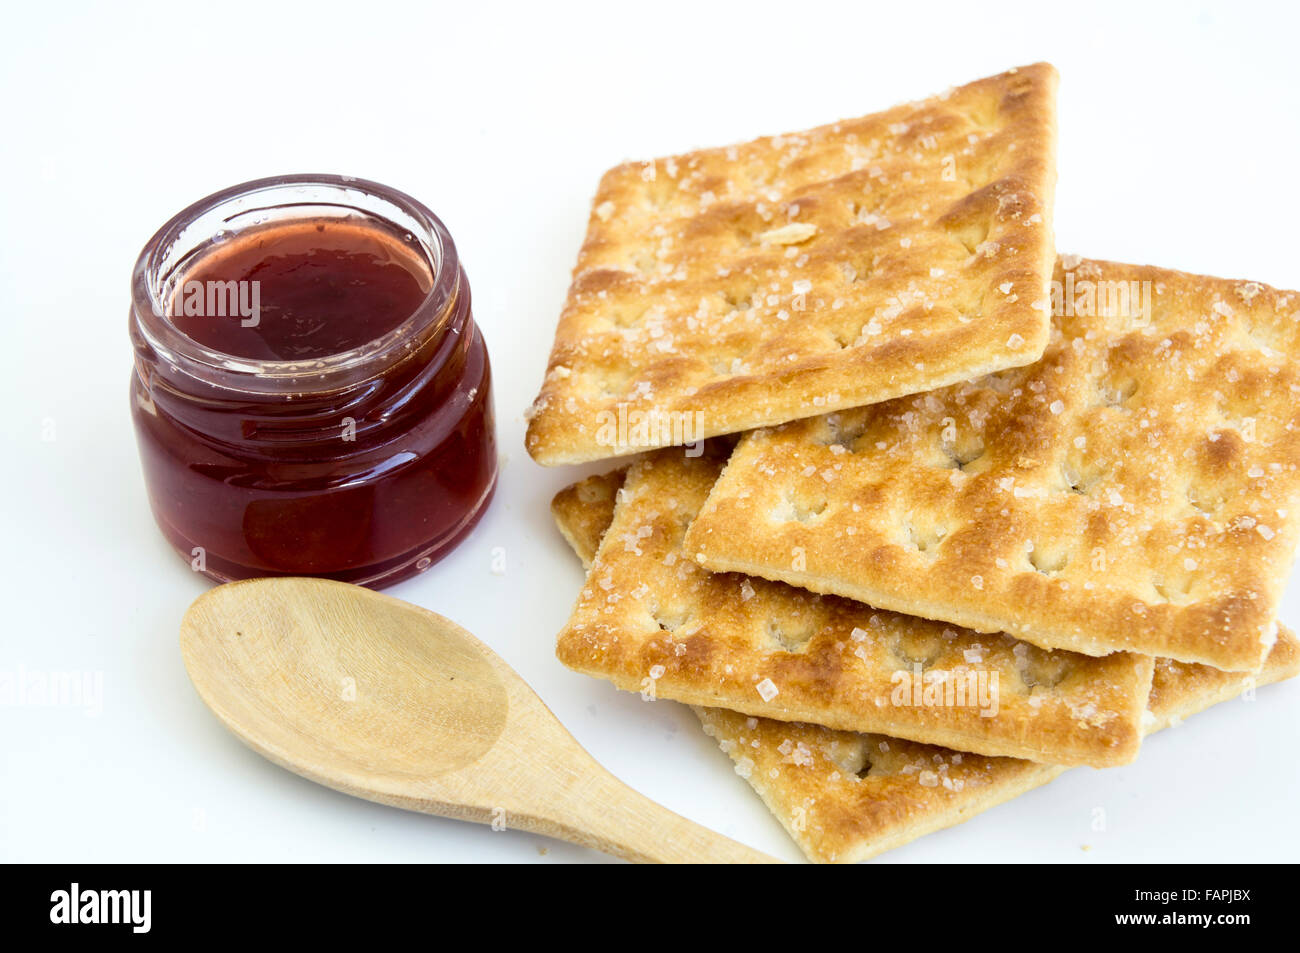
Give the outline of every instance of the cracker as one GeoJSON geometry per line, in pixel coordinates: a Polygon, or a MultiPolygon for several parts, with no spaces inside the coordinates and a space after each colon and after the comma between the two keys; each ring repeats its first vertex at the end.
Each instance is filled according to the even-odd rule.
{"type": "Polygon", "coordinates": [[[1139,304],[1104,315],[1069,313],[1054,318],[1053,339],[1040,363],[927,394],[756,432],[742,439],[687,539],[692,554],[709,569],[744,572],[980,630],[1008,632],[1035,644],[1097,655],[1123,649],[1240,671],[1258,668],[1274,639],[1276,610],[1295,552],[1300,501],[1300,294],[1154,268],[1093,261],[1071,262],[1055,274],[1061,291],[1114,293],[1125,287],[1152,292],[1148,318],[1139,304]]]}
{"type": "Polygon", "coordinates": [[[587,567],[593,560],[601,538],[613,519],[616,495],[623,483],[625,474],[623,469],[606,474],[590,476],[561,490],[551,501],[551,511],[561,533],[587,567]]]}
{"type": "MultiPolygon", "coordinates": [[[[866,735],[743,715],[726,710],[695,707],[695,713],[811,861],[848,862],[864,860],[923,835],[951,826],[1056,777],[1064,768],[1008,758],[991,759],[879,735],[866,735]]],[[[1253,676],[1157,658],[1144,729],[1153,732],[1235,695],[1252,685],[1279,681],[1300,673],[1300,649],[1292,633],[1282,630],[1261,671],[1253,676]]],[[[560,493],[569,501],[554,510],[565,534],[586,565],[613,515],[613,499],[590,493],[597,501],[586,505],[574,486],[560,493]]],[[[595,479],[603,489],[621,483],[623,471],[617,472],[595,479]]]]}
{"type": "Polygon", "coordinates": [[[681,546],[685,530],[704,502],[721,466],[716,460],[665,449],[632,465],[574,614],[558,638],[557,655],[571,669],[608,679],[622,689],[787,721],[808,721],[854,731],[879,731],[954,748],[1052,763],[1106,766],[1132,761],[1140,744],[1142,715],[1150,685],[1153,660],[1125,652],[1102,658],[1039,650],[1004,635],[989,636],[737,574],[711,574],[697,567],[681,546]]]}
{"type": "Polygon", "coordinates": [[[613,520],[618,493],[625,481],[628,469],[624,466],[604,474],[589,476],[562,489],[552,499],[551,512],[562,535],[579,558],[584,568],[589,570],[605,533],[613,520]]]}
{"type": "Polygon", "coordinates": [[[527,434],[527,449],[539,463],[554,465],[624,455],[914,393],[1038,359],[1047,341],[1046,292],[1053,259],[1052,209],[1055,178],[1055,69],[1039,63],[972,83],[934,98],[803,132],[615,167],[602,178],[527,434]]]}

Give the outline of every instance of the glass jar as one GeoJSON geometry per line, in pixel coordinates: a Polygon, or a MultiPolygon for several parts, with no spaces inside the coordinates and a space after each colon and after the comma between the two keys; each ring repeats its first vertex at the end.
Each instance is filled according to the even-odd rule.
{"type": "Polygon", "coordinates": [[[348,177],[297,175],[247,182],[201,200],[170,220],[145,246],[134,269],[130,326],[135,365],[129,396],[147,489],[156,521],[169,542],[193,568],[218,581],[273,575],[317,575],[377,587],[409,577],[448,553],[476,524],[494,492],[497,468],[489,363],[485,342],[472,317],[469,284],[450,235],[438,218],[413,198],[375,183],[348,177]],[[302,229],[305,222],[320,231],[369,230],[408,256],[419,284],[414,312],[390,330],[340,351],[281,359],[251,358],[203,344],[176,319],[182,291],[211,256],[240,243],[274,252],[279,229],[302,229]]]}

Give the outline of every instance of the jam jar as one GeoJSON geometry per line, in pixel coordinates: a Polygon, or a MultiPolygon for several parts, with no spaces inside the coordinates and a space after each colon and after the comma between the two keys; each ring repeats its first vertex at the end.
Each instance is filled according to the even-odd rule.
{"type": "Polygon", "coordinates": [[[485,342],[472,317],[469,283],[450,235],[437,217],[413,198],[377,183],[329,175],[296,175],[254,181],[211,195],[175,216],[146,245],[134,267],[130,335],[135,352],[130,402],[151,509],[164,536],[192,568],[220,581],[272,575],[316,575],[377,587],[410,577],[449,552],[474,527],[493,495],[497,469],[489,361],[485,342]]]}

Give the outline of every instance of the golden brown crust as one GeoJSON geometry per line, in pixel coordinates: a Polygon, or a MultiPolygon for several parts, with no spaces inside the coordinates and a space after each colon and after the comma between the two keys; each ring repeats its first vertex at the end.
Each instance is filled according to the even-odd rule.
{"type": "Polygon", "coordinates": [[[624,480],[626,470],[620,469],[605,474],[590,476],[561,490],[552,500],[550,507],[552,514],[561,533],[580,558],[584,566],[588,568],[595,555],[600,540],[613,518],[616,495],[624,480]]]}
{"type": "Polygon", "coordinates": [[[1045,299],[1054,253],[1051,218],[1055,180],[1055,69],[1039,63],[975,82],[934,98],[803,132],[614,168],[603,177],[527,435],[527,449],[538,462],[550,465],[619,456],[914,393],[1036,360],[1048,340],[1045,299]]]}
{"type": "Polygon", "coordinates": [[[1300,645],[1294,633],[1280,626],[1278,637],[1260,670],[1254,673],[1226,672],[1207,665],[1180,662],[1165,658],[1157,658],[1148,708],[1151,716],[1146,723],[1146,734],[1164,728],[1217,703],[1227,700],[1255,687],[1288,679],[1300,673],[1300,645]]]}
{"type": "Polygon", "coordinates": [[[822,863],[850,863],[865,860],[927,834],[949,827],[1054,779],[1068,768],[1009,758],[991,758],[879,735],[836,731],[816,725],[748,717],[730,710],[695,708],[707,732],[733,760],[738,774],[746,779],[810,860],[822,863]]]}
{"type": "MultiPolygon", "coordinates": [[[[986,758],[882,736],[839,732],[817,726],[746,716],[723,709],[695,707],[707,733],[714,737],[803,851],[813,862],[846,862],[864,860],[923,835],[956,824],[1056,777],[1064,768],[1008,758],[986,758]]],[[[1300,674],[1300,649],[1293,633],[1283,630],[1260,672],[1253,676],[1225,672],[1206,666],[1156,659],[1145,729],[1152,732],[1249,688],[1300,674]]],[[[577,552],[596,551],[605,528],[597,513],[613,513],[602,501],[593,502],[591,518],[577,515],[576,506],[562,507],[557,514],[577,552]]],[[[625,470],[606,475],[609,482],[620,482],[625,470]]]]}
{"type": "Polygon", "coordinates": [[[1263,286],[1114,263],[1083,261],[1056,272],[1061,288],[1151,289],[1151,317],[1070,315],[1055,318],[1052,341],[1040,363],[926,394],[756,432],[742,440],[688,537],[688,547],[708,569],[740,571],[980,630],[1006,631],[1038,645],[1098,655],[1124,649],[1238,670],[1257,669],[1272,643],[1277,604],[1294,556],[1300,510],[1300,295],[1263,286]]]}
{"type": "Polygon", "coordinates": [[[1152,659],[1123,652],[1104,658],[1043,651],[1003,635],[984,635],[758,579],[704,572],[685,556],[681,540],[718,474],[720,464],[708,458],[692,459],[666,449],[633,464],[571,620],[559,636],[556,655],[572,669],[611,680],[618,687],[699,705],[719,706],[787,721],[809,721],[854,731],[882,731],[928,743],[1052,763],[1106,766],[1128,762],[1136,756],[1152,668],[1152,659]]]}

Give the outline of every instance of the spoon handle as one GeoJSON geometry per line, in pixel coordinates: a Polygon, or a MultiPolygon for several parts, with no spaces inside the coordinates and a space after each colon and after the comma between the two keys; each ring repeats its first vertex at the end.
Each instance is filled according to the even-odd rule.
{"type": "Polygon", "coordinates": [[[507,819],[508,826],[562,839],[636,862],[667,863],[779,863],[774,858],[721,835],[672,812],[617,779],[587,755],[588,762],[577,771],[566,770],[558,765],[532,789],[531,806],[507,819]]]}

